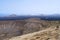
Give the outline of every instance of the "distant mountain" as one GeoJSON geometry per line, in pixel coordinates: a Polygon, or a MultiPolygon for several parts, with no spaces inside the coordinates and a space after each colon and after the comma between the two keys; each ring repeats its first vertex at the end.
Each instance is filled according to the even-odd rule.
{"type": "Polygon", "coordinates": [[[16,17],[18,15],[15,14],[11,14],[13,15],[4,16],[7,17],[16,17]]]}
{"type": "Polygon", "coordinates": [[[47,16],[50,16],[59,17],[60,15],[60,14],[54,14],[50,15],[47,16]]]}
{"type": "Polygon", "coordinates": [[[48,15],[37,15],[33,16],[29,15],[30,16],[26,15],[22,15],[24,16],[19,15],[21,16],[14,14],[6,16],[3,17],[0,17],[0,20],[22,20],[32,18],[39,18],[43,20],[60,20],[60,14],[56,14],[48,15]]]}
{"type": "Polygon", "coordinates": [[[43,17],[44,20],[60,20],[60,14],[51,14],[53,15],[48,15],[43,17]]]}

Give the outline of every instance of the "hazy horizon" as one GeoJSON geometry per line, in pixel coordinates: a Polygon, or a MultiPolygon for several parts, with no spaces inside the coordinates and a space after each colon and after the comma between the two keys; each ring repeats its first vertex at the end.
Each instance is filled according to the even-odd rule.
{"type": "Polygon", "coordinates": [[[38,15],[42,14],[46,15],[53,14],[60,14],[60,0],[0,0],[0,16],[9,15],[13,14],[20,15],[38,15]]]}

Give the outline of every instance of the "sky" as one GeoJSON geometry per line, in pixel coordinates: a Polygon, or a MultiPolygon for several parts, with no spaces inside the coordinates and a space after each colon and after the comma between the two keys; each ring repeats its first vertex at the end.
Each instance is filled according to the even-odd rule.
{"type": "Polygon", "coordinates": [[[53,14],[58,14],[56,13],[60,14],[60,0],[0,0],[0,16],[7,15],[15,14],[18,15],[35,15],[46,14],[44,15],[53,14]]]}

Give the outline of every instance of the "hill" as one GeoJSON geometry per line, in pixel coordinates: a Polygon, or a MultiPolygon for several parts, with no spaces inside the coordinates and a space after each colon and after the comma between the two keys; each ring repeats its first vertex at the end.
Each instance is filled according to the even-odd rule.
{"type": "Polygon", "coordinates": [[[4,39],[5,40],[6,38],[10,38],[23,35],[36,32],[44,30],[49,28],[53,26],[59,26],[60,25],[60,21],[52,21],[42,20],[38,18],[28,18],[30,19],[22,20],[10,20],[0,21],[0,39],[3,40],[4,39]]]}
{"type": "Polygon", "coordinates": [[[59,32],[60,34],[59,29],[58,27],[53,27],[53,26],[49,28],[44,30],[32,33],[20,36],[16,37],[14,37],[8,40],[60,40],[59,37],[60,36],[59,32]]]}

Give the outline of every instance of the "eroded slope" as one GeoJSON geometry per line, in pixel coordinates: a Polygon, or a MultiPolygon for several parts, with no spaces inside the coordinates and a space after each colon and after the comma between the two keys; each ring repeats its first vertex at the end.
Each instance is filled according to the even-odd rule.
{"type": "Polygon", "coordinates": [[[50,28],[40,31],[28,34],[16,37],[9,39],[10,40],[59,40],[59,36],[60,36],[59,32],[60,34],[59,29],[58,27],[50,27],[50,28]]]}

